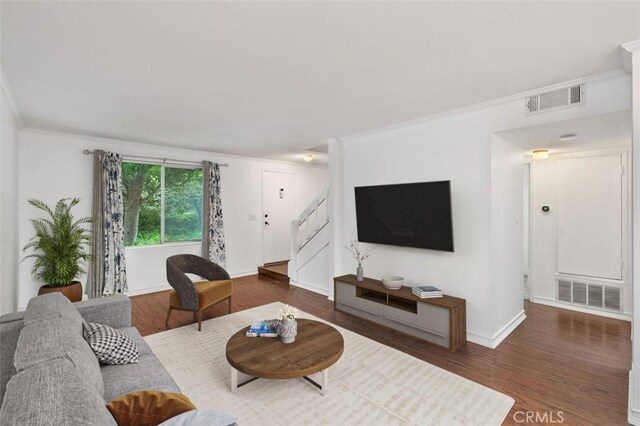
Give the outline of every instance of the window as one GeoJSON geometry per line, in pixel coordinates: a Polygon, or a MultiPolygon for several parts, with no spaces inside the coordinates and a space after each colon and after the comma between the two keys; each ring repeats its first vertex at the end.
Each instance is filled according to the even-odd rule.
{"type": "Polygon", "coordinates": [[[122,166],[124,209],[124,238],[126,246],[141,246],[184,241],[201,241],[202,231],[202,207],[203,173],[201,168],[192,168],[140,163],[124,162],[122,166]]]}

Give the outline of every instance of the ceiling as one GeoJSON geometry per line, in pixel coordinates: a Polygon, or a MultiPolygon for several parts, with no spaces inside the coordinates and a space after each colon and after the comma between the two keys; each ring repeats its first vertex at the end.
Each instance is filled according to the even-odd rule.
{"type": "Polygon", "coordinates": [[[2,1],[1,63],[26,127],[260,157],[299,160],[306,149],[324,144],[329,137],[343,136],[622,67],[619,44],[640,38],[640,2],[211,2],[132,2],[2,1]]]}
{"type": "Polygon", "coordinates": [[[632,110],[624,110],[601,115],[545,124],[501,132],[498,134],[516,143],[528,151],[536,149],[549,149],[551,154],[558,153],[583,150],[630,146],[632,139],[632,110]],[[569,141],[559,141],[559,135],[576,134],[576,139],[569,141]]]}

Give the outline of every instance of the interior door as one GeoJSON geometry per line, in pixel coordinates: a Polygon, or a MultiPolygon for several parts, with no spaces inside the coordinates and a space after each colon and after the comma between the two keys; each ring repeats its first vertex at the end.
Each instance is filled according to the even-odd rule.
{"type": "Polygon", "coordinates": [[[265,264],[290,260],[290,232],[291,222],[301,212],[297,212],[297,175],[293,173],[267,171],[263,170],[262,175],[262,210],[263,260],[265,264]]]}
{"type": "Polygon", "coordinates": [[[563,273],[611,279],[622,279],[622,155],[603,156],[561,160],[557,162],[558,182],[558,272],[563,273]]]}

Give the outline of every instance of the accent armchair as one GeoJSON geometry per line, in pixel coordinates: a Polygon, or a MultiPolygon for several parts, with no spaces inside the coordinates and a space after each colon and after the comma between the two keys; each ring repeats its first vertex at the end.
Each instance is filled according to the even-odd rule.
{"type": "Polygon", "coordinates": [[[165,324],[168,329],[168,323],[172,310],[193,311],[195,321],[197,313],[198,325],[198,331],[201,331],[202,310],[227,299],[228,303],[228,310],[231,314],[231,308],[233,285],[229,275],[222,267],[204,258],[189,254],[169,256],[166,261],[167,279],[173,289],[170,293],[169,308],[165,324]],[[185,274],[194,274],[204,278],[208,281],[194,282],[185,274]]]}

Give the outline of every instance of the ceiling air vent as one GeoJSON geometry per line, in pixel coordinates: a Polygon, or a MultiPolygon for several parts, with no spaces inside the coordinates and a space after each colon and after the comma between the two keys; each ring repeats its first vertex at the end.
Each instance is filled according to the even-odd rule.
{"type": "Polygon", "coordinates": [[[585,99],[585,84],[570,87],[542,93],[527,97],[526,100],[526,114],[533,114],[583,104],[585,99]]]}

